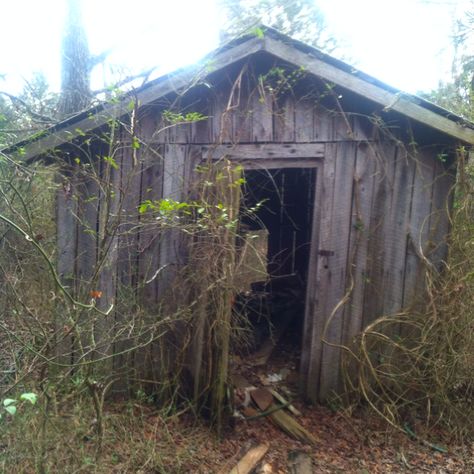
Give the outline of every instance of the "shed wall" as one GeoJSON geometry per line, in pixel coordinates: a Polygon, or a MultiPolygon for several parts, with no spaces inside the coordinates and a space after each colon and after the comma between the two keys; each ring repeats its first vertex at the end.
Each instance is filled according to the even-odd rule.
{"type": "MultiPolygon", "coordinates": [[[[159,236],[150,228],[134,232],[141,219],[138,208],[143,201],[171,197],[178,200],[185,198],[195,163],[211,148],[224,144],[234,147],[259,144],[261,150],[272,149],[266,160],[279,159],[278,148],[288,161],[288,144],[320,144],[323,148],[318,178],[319,193],[315,204],[319,210],[318,236],[314,236],[313,267],[315,273],[310,275],[301,370],[303,385],[309,398],[322,401],[341,388],[341,344],[348,344],[373,318],[395,312],[409,305],[422,290],[423,259],[427,258],[438,266],[446,254],[446,239],[449,229],[450,192],[454,184],[454,176],[447,163],[439,160],[440,146],[428,146],[415,150],[378,130],[368,119],[356,114],[346,114],[334,104],[332,110],[312,95],[288,93],[276,96],[251,85],[242,74],[232,80],[225,81],[200,97],[193,108],[209,118],[198,122],[172,125],[163,121],[161,104],[142,107],[138,116],[139,150],[133,145],[127,125],[123,125],[116,160],[117,168],[110,169],[100,158],[94,164],[99,180],[78,178],[73,169],[58,194],[58,270],[64,281],[76,281],[77,289],[104,287],[103,307],[116,303],[114,317],[117,321],[127,317],[121,301],[126,287],[145,304],[155,305],[182,260],[173,230],[159,236]],[[115,198],[112,209],[103,209],[102,190],[96,184],[111,172],[115,198]],[[91,272],[98,255],[109,245],[114,249],[103,268],[96,273],[91,272]],[[119,224],[118,235],[108,235],[106,230],[114,218],[119,224]]],[[[122,354],[113,359],[117,371],[127,364],[135,364],[138,373],[154,363],[153,346],[147,346],[143,356],[131,360],[122,354]]],[[[122,353],[131,343],[125,336],[111,348],[100,347],[99,353],[122,353]]],[[[65,337],[61,345],[70,345],[73,358],[76,339],[65,337]]],[[[111,327],[97,326],[96,340],[111,327]]]]}

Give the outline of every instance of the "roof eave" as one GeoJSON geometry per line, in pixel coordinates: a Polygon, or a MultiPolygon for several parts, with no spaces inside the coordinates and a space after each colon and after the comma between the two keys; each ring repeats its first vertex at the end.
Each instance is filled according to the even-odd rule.
{"type": "Polygon", "coordinates": [[[4,151],[17,154],[21,160],[27,161],[52,150],[106,124],[112,120],[122,117],[130,110],[129,105],[131,97],[135,97],[140,106],[148,104],[170,93],[180,93],[198,83],[200,79],[212,73],[218,72],[229,65],[252,55],[264,49],[264,41],[260,38],[254,37],[231,48],[223,48],[214,55],[212,61],[202,62],[197,66],[161,78],[134,92],[133,96],[126,95],[125,99],[116,104],[111,104],[93,108],[43,131],[39,136],[33,139],[27,139],[12,146],[4,151]]]}
{"type": "MultiPolygon", "coordinates": [[[[451,119],[440,112],[429,109],[437,107],[431,103],[429,107],[422,106],[426,101],[387,86],[338,60],[329,57],[316,49],[292,39],[272,29],[262,37],[250,36],[239,39],[220,49],[211,56],[212,60],[201,62],[198,66],[160,78],[133,92],[140,106],[145,105],[170,93],[183,91],[190,88],[205,76],[219,71],[234,63],[260,51],[264,51],[296,67],[303,67],[311,74],[355,93],[382,106],[385,111],[394,110],[418,122],[470,145],[474,145],[474,126],[453,114],[451,119]]],[[[131,97],[127,96],[117,104],[100,106],[73,117],[45,131],[37,138],[23,141],[7,150],[10,152],[21,149],[20,158],[26,161],[52,150],[82,135],[126,114],[131,97]]]]}
{"type": "Polygon", "coordinates": [[[310,54],[267,35],[264,39],[265,45],[264,50],[297,67],[303,66],[306,71],[327,81],[349,90],[382,106],[385,111],[394,110],[414,120],[471,145],[474,145],[474,129],[465,124],[454,121],[417,103],[420,99],[400,91],[395,92],[388,90],[359,77],[356,69],[352,74],[316,57],[310,54]]]}

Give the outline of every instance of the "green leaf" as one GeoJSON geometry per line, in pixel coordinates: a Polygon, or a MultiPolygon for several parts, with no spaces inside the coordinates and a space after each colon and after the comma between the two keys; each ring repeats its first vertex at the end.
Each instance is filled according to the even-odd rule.
{"type": "Polygon", "coordinates": [[[150,200],[146,200],[139,205],[138,210],[140,214],[142,214],[146,212],[149,208],[152,209],[154,208],[153,204],[150,200]]]}
{"type": "Polygon", "coordinates": [[[15,399],[7,398],[3,400],[3,406],[6,407],[16,404],[18,401],[15,399]]]}
{"type": "Polygon", "coordinates": [[[141,145],[139,140],[136,136],[132,137],[132,148],[136,150],[137,149],[139,149],[141,145]]]}
{"type": "Polygon", "coordinates": [[[6,407],[5,406],[5,410],[12,416],[16,414],[17,410],[16,406],[14,405],[10,405],[6,407]]]}
{"type": "Polygon", "coordinates": [[[29,393],[23,393],[20,397],[21,400],[28,401],[33,405],[36,404],[38,398],[37,394],[32,392],[27,392],[29,393]]]}
{"type": "Polygon", "coordinates": [[[264,30],[258,26],[251,31],[251,34],[255,35],[256,37],[261,39],[264,38],[264,30]]]}
{"type": "Polygon", "coordinates": [[[118,170],[119,166],[118,165],[114,159],[113,157],[108,156],[104,156],[103,159],[112,167],[117,170],[118,170]]]}

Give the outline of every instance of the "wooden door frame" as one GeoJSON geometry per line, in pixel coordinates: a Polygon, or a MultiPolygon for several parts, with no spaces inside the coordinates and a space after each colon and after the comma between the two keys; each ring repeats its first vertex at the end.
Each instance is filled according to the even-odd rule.
{"type": "Polygon", "coordinates": [[[320,301],[324,295],[317,295],[318,264],[320,255],[319,243],[320,235],[322,188],[322,182],[324,171],[325,143],[289,144],[272,144],[256,144],[216,145],[204,146],[192,145],[193,150],[191,154],[196,160],[196,164],[207,160],[218,161],[225,158],[242,166],[247,170],[297,168],[315,169],[313,208],[310,248],[310,255],[308,264],[305,297],[305,305],[303,331],[301,345],[300,378],[300,385],[303,393],[307,392],[310,363],[314,334],[318,326],[314,316],[319,313],[318,308],[324,302],[320,301]]]}

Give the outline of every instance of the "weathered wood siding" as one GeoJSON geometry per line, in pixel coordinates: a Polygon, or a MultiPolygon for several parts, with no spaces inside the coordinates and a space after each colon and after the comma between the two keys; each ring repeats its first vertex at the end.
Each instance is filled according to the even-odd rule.
{"type": "MultiPolygon", "coordinates": [[[[129,287],[138,294],[143,302],[155,303],[180,262],[176,236],[170,231],[163,236],[145,230],[138,235],[131,231],[141,219],[137,210],[140,202],[168,197],[179,200],[185,195],[192,172],[193,161],[209,153],[222,153],[236,148],[235,159],[258,162],[258,166],[304,166],[309,157],[316,159],[317,175],[311,273],[308,278],[308,292],[301,367],[302,380],[307,396],[314,400],[326,399],[341,387],[340,361],[342,344],[347,345],[373,318],[398,311],[422,292],[423,257],[429,258],[437,267],[446,254],[446,237],[449,231],[450,192],[454,182],[453,171],[437,157],[440,147],[428,146],[413,150],[396,139],[377,133],[371,121],[358,114],[347,114],[333,101],[333,110],[308,94],[288,93],[278,97],[251,85],[244,74],[238,74],[236,80],[221,83],[203,93],[195,110],[209,117],[199,122],[171,125],[162,120],[163,105],[147,105],[139,114],[139,139],[143,145],[138,152],[125,143],[118,159],[119,172],[113,174],[120,199],[115,211],[120,221],[120,235],[110,242],[116,250],[100,273],[99,281],[107,282],[105,306],[117,298],[116,320],[124,319],[118,288],[129,287]],[[320,144],[314,157],[301,156],[303,148],[295,147],[294,157],[289,151],[292,145],[320,144]],[[160,278],[152,278],[161,269],[160,278]]],[[[60,192],[58,197],[59,253],[59,270],[66,282],[72,274],[82,285],[91,279],[90,271],[98,255],[102,221],[99,201],[88,197],[100,195],[93,182],[76,182],[70,177],[72,200],[68,193],[60,192]],[[65,244],[66,240],[74,242],[74,252],[65,244]],[[72,214],[79,215],[79,222],[73,223],[72,214]]],[[[123,337],[114,349],[120,353],[130,345],[123,337]]],[[[117,369],[123,364],[124,355],[114,359],[117,369]]]]}

